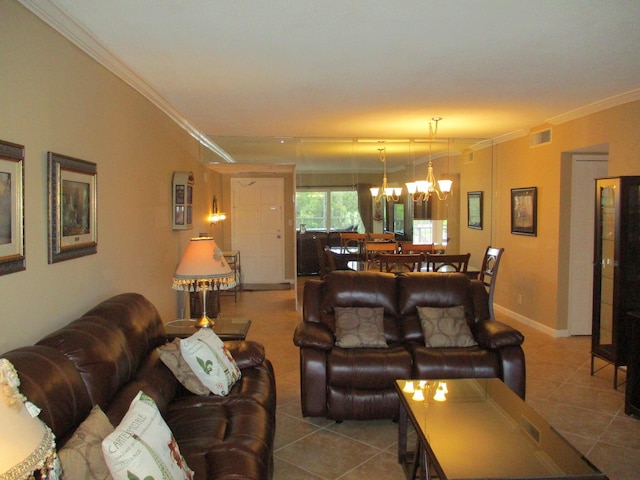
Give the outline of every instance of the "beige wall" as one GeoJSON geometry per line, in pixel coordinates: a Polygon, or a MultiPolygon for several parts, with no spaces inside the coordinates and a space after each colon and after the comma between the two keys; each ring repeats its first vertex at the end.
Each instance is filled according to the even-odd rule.
{"type": "Polygon", "coordinates": [[[2,61],[0,80],[0,139],[26,146],[25,173],[25,207],[26,271],[0,276],[0,352],[36,341],[45,334],[73,319],[98,302],[114,294],[129,291],[141,292],[156,305],[164,319],[175,318],[177,294],[171,289],[171,277],[189,237],[209,226],[204,221],[210,202],[202,168],[199,162],[201,147],[194,139],[148,101],[43,23],[16,2],[0,1],[0,57],[2,61]],[[47,174],[46,157],[48,150],[97,163],[98,179],[98,254],[50,265],[47,262],[47,174]],[[171,176],[175,170],[189,170],[195,173],[196,227],[190,231],[176,232],[171,229],[171,176]]]}
{"type": "Polygon", "coordinates": [[[571,152],[604,144],[609,146],[609,176],[640,175],[640,101],[635,101],[553,126],[552,143],[530,149],[528,136],[496,145],[474,152],[474,162],[461,162],[461,194],[465,199],[467,191],[484,190],[485,229],[480,231],[466,228],[466,200],[462,205],[460,220],[462,227],[462,250],[472,251],[472,257],[480,255],[489,244],[506,248],[501,264],[495,300],[497,304],[517,317],[537,323],[548,331],[565,332],[567,328],[568,278],[569,231],[568,224],[570,207],[571,152]],[[510,189],[530,186],[538,187],[538,233],[535,238],[510,234],[510,189]],[[518,295],[522,295],[522,304],[518,304],[518,295]]]}

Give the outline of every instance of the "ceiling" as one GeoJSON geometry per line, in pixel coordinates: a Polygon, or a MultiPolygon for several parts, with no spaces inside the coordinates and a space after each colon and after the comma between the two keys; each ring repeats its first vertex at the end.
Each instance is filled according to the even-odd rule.
{"type": "Polygon", "coordinates": [[[247,163],[295,163],[299,171],[338,171],[357,168],[361,171],[379,171],[378,142],[384,140],[389,169],[423,160],[429,148],[429,122],[433,116],[441,116],[433,152],[459,152],[484,140],[516,137],[571,112],[613,98],[638,98],[640,81],[640,2],[634,0],[539,0],[527,2],[507,0],[293,0],[54,0],[47,2],[20,0],[21,2],[164,109],[217,153],[214,160],[247,163]]]}

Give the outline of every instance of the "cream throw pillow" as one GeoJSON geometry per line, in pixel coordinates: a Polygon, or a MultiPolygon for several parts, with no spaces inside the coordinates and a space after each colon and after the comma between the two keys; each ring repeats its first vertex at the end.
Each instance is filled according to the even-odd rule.
{"type": "Polygon", "coordinates": [[[102,440],[115,430],[99,405],[95,405],[86,419],[81,423],[68,441],[58,452],[63,478],[67,480],[111,480],[112,477],[106,464],[102,450],[102,440]]]}
{"type": "Polygon", "coordinates": [[[157,348],[158,354],[163,363],[169,368],[181,384],[191,392],[197,395],[205,396],[211,393],[208,387],[203,384],[193,371],[188,363],[184,359],[181,353],[180,343],[180,339],[177,338],[172,342],[157,348]]]}
{"type": "Polygon", "coordinates": [[[430,347],[466,347],[478,345],[473,337],[466,320],[463,306],[441,308],[429,307],[417,307],[418,312],[425,340],[425,346],[430,347]]]}
{"type": "Polygon", "coordinates": [[[193,473],[189,468],[181,454],[171,431],[163,419],[152,398],[140,391],[132,402],[128,411],[118,426],[102,442],[102,449],[106,463],[112,476],[115,480],[156,479],[193,480],[193,473]]]}
{"type": "Polygon", "coordinates": [[[209,328],[202,328],[190,337],[181,341],[180,346],[181,353],[184,359],[201,382],[214,394],[224,396],[228,394],[231,388],[241,376],[241,372],[222,340],[209,328]]]}
{"type": "Polygon", "coordinates": [[[335,307],[336,325],[336,345],[343,348],[356,348],[361,347],[388,348],[384,334],[384,328],[383,321],[384,309],[381,307],[372,308],[362,307],[335,307]]]}

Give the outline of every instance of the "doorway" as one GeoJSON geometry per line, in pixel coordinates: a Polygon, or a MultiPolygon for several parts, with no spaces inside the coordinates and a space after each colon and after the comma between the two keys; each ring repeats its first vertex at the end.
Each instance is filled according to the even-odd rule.
{"type": "Polygon", "coordinates": [[[231,201],[233,217],[232,230],[232,249],[241,251],[242,259],[243,282],[246,286],[253,284],[276,284],[285,282],[284,263],[284,178],[253,178],[243,177],[241,178],[231,178],[231,201]]]}
{"type": "Polygon", "coordinates": [[[594,219],[595,185],[594,179],[606,177],[608,173],[608,155],[598,154],[581,154],[573,154],[572,162],[571,213],[569,267],[568,304],[568,329],[570,335],[592,335],[593,264],[594,238],[594,219]]]}

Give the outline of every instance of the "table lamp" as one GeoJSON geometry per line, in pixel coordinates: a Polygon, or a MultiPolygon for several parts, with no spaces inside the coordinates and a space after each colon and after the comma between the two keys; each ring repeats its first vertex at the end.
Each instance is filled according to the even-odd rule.
{"type": "Polygon", "coordinates": [[[5,359],[0,359],[0,370],[1,389],[0,398],[0,480],[17,480],[37,478],[49,478],[51,468],[55,459],[55,443],[53,434],[47,426],[37,418],[32,416],[26,408],[23,398],[19,393],[16,386],[19,382],[13,366],[5,359]]]}
{"type": "MultiPolygon", "coordinates": [[[[207,316],[206,305],[206,297],[207,291],[212,291],[214,296],[219,296],[219,291],[235,287],[235,275],[229,266],[221,250],[217,245],[214,239],[210,237],[192,238],[179,264],[173,277],[173,288],[179,291],[201,292],[202,316],[195,323],[195,328],[210,328],[214,327],[214,321],[207,316]]],[[[213,312],[213,318],[217,316],[220,312],[213,312]]],[[[218,306],[219,302],[215,300],[214,304],[218,306]]]]}

